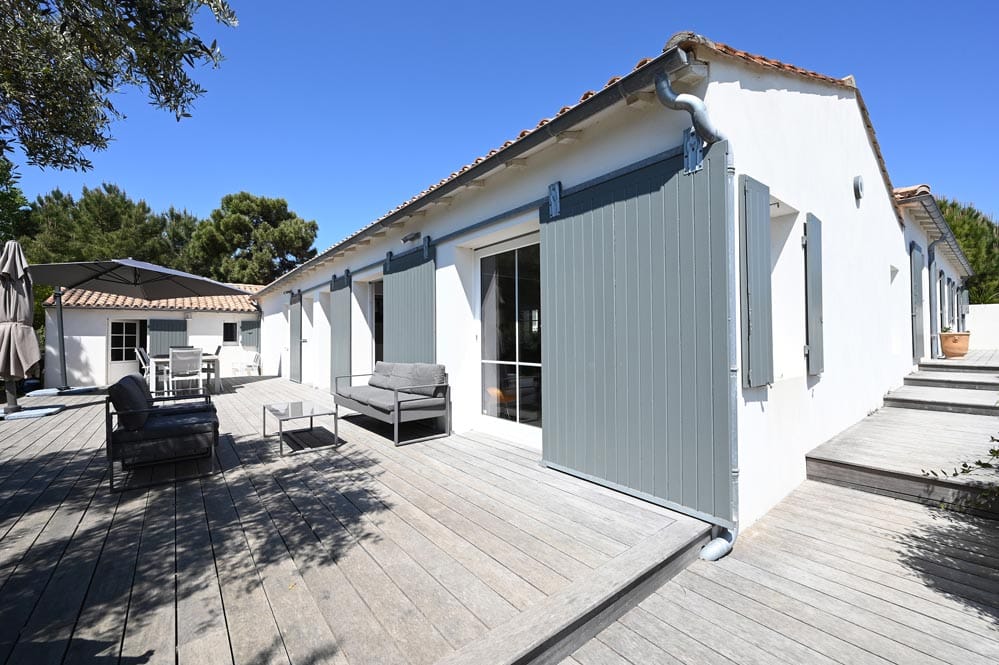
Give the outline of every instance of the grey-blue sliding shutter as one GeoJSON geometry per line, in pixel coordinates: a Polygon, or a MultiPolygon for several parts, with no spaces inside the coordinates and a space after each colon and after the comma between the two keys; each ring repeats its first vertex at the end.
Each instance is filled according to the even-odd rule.
{"type": "Polygon", "coordinates": [[[291,296],[289,317],[290,329],[289,364],[289,379],[293,382],[301,383],[302,375],[301,357],[302,353],[302,298],[300,292],[291,296]]]}
{"type": "Polygon", "coordinates": [[[240,322],[240,342],[243,347],[259,350],[259,338],[260,324],[259,320],[244,320],[240,322]]]}
{"type": "Polygon", "coordinates": [[[921,247],[913,241],[910,245],[911,293],[912,338],[913,352],[913,362],[918,363],[923,356],[925,346],[923,324],[923,299],[922,276],[924,265],[924,260],[921,247]]]}
{"type": "Polygon", "coordinates": [[[730,341],[728,266],[737,248],[729,246],[726,181],[726,141],[708,147],[700,171],[684,175],[682,154],[648,165],[580,190],[565,192],[554,215],[548,203],[541,207],[541,242],[543,458],[545,464],[726,526],[732,526],[730,437],[735,424],[729,415],[730,341]]]}
{"type": "Polygon", "coordinates": [[[148,322],[149,345],[149,355],[167,355],[171,346],[184,346],[188,344],[187,327],[187,321],[183,319],[153,319],[148,322]]]}
{"type": "MultiPolygon", "coordinates": [[[[330,308],[331,326],[331,392],[336,392],[336,377],[351,375],[351,281],[349,273],[338,278],[334,277],[331,286],[331,304],[330,308]]],[[[349,381],[343,384],[348,385],[349,381]]]]}
{"type": "Polygon", "coordinates": [[[806,337],[807,371],[809,375],[820,375],[824,370],[823,306],[822,299],[822,244],[821,221],[810,213],[806,216],[805,235],[805,275],[806,297],[806,337]]]}
{"type": "Polygon", "coordinates": [[[742,327],[742,355],[744,384],[749,387],[763,386],[772,383],[774,378],[773,359],[772,306],[770,234],[770,188],[744,175],[739,178],[742,192],[741,239],[742,327]]]}
{"type": "Polygon", "coordinates": [[[383,281],[383,330],[384,360],[388,362],[435,362],[436,354],[435,327],[435,290],[436,267],[433,246],[425,236],[423,247],[398,256],[390,256],[386,259],[383,281]]]}

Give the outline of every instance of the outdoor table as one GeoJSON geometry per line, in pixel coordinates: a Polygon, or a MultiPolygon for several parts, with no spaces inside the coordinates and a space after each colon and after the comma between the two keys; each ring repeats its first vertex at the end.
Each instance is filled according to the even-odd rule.
{"type": "Polygon", "coordinates": [[[296,419],[309,418],[309,432],[313,429],[315,416],[335,415],[334,410],[331,406],[325,406],[306,401],[293,402],[277,403],[264,405],[262,413],[263,425],[262,423],[263,437],[267,437],[266,426],[266,417],[269,412],[279,423],[279,452],[283,457],[284,428],[284,422],[296,419]]]}
{"type": "MultiPolygon", "coordinates": [[[[151,365],[147,378],[151,392],[156,392],[156,377],[158,368],[169,368],[169,361],[170,359],[168,354],[159,354],[150,357],[151,365]]],[[[222,391],[222,387],[220,373],[220,359],[218,355],[212,354],[202,354],[202,362],[212,366],[211,377],[208,384],[209,386],[214,382],[214,392],[219,393],[222,391]]]]}

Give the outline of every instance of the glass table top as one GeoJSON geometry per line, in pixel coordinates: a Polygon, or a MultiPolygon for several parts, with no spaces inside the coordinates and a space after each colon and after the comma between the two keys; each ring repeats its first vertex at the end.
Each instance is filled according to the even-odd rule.
{"type": "Polygon", "coordinates": [[[334,413],[332,405],[324,405],[318,404],[308,401],[298,401],[296,402],[289,402],[269,404],[264,406],[267,412],[271,414],[276,418],[280,420],[286,420],[298,418],[315,416],[330,415],[334,413]]]}

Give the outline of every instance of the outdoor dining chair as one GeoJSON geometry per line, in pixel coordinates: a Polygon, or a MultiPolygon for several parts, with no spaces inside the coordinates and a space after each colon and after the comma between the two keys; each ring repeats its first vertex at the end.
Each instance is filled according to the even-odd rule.
{"type": "Polygon", "coordinates": [[[198,348],[183,348],[171,347],[169,358],[169,389],[172,394],[176,394],[178,383],[188,384],[186,389],[192,389],[201,394],[204,390],[204,378],[202,358],[202,350],[198,348]]]}
{"type": "Polygon", "coordinates": [[[149,372],[155,372],[152,390],[155,392],[159,390],[159,386],[161,379],[166,385],[169,370],[161,365],[156,365],[151,360],[146,350],[140,347],[135,347],[135,354],[140,366],[140,372],[144,378],[149,379],[149,372]]]}

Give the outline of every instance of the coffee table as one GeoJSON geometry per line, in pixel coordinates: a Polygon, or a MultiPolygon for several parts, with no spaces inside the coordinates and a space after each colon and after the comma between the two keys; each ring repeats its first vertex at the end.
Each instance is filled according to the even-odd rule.
{"type": "Polygon", "coordinates": [[[276,403],[264,405],[262,414],[263,422],[263,436],[267,438],[266,425],[266,417],[268,413],[279,422],[279,453],[284,456],[283,447],[284,422],[309,417],[309,430],[313,430],[314,416],[335,415],[333,407],[320,405],[309,401],[292,402],[276,403]]]}

